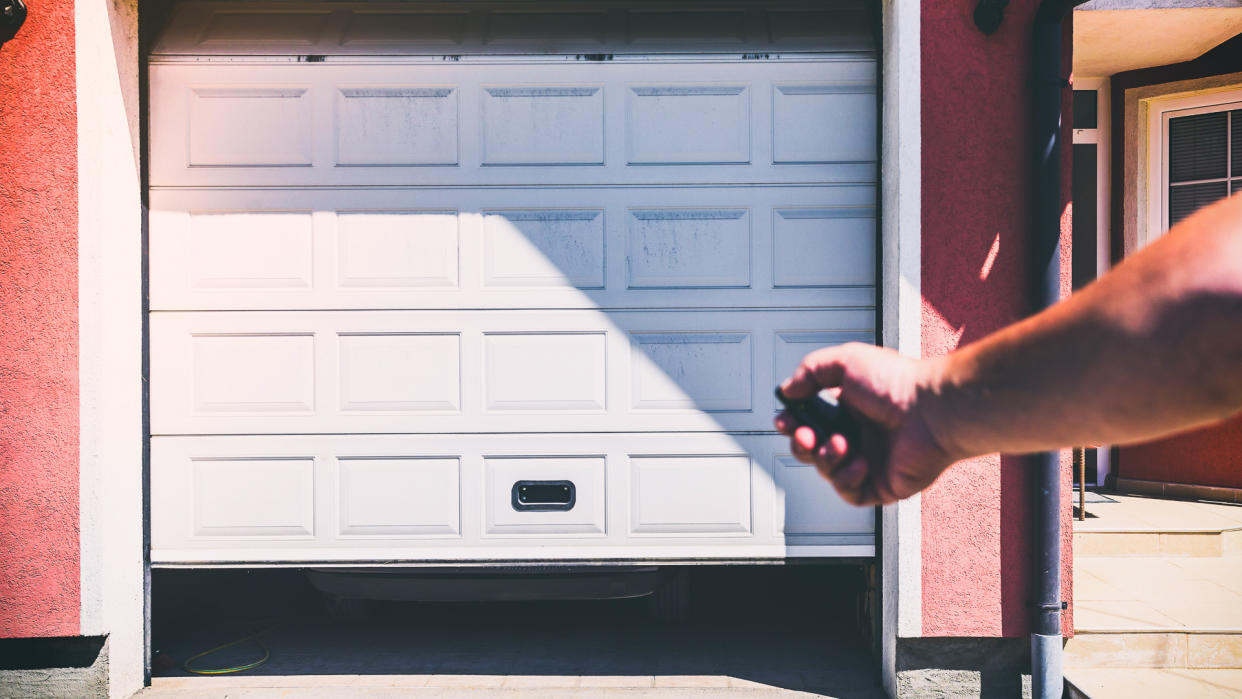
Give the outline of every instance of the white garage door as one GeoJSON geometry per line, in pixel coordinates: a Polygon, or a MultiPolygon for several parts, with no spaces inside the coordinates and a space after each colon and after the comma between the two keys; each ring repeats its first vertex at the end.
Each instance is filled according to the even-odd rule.
{"type": "Polygon", "coordinates": [[[205,3],[183,6],[151,59],[150,275],[152,560],[157,563],[729,559],[872,555],[874,514],[844,505],[771,429],[774,386],[811,348],[874,337],[876,122],[875,67],[862,8],[843,4],[665,4],[632,11],[619,4],[453,3],[427,5],[205,3]]]}

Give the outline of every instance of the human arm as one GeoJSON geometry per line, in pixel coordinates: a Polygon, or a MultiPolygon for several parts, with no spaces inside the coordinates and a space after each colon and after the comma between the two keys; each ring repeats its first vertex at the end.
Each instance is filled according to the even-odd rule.
{"type": "Polygon", "coordinates": [[[792,398],[807,397],[822,388],[840,388],[841,400],[862,419],[862,443],[851,446],[838,434],[820,446],[786,414],[777,418],[777,428],[790,436],[795,457],[815,465],[848,501],[863,505],[896,501],[927,487],[946,468],[959,459],[998,451],[1024,453],[1084,443],[1133,443],[1216,421],[1242,408],[1242,196],[1203,209],[1069,299],[943,357],[921,360],[906,359],[891,351],[864,345],[847,345],[811,352],[783,387],[792,398]]]}

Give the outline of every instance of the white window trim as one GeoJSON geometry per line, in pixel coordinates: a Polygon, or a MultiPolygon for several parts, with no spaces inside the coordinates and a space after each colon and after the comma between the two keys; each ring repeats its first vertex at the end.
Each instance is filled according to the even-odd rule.
{"type": "MultiPolygon", "coordinates": [[[[1097,93],[1097,119],[1095,128],[1073,129],[1072,143],[1077,144],[1096,144],[1096,249],[1095,253],[1096,267],[1096,278],[1103,276],[1111,266],[1111,144],[1111,94],[1109,78],[1074,78],[1073,90],[1090,90],[1097,93]]],[[[1103,487],[1111,470],[1109,445],[1099,445],[1095,447],[1097,458],[1095,487],[1103,487]]],[[[1088,214],[1075,210],[1074,216],[1088,214]]]]}
{"type": "Polygon", "coordinates": [[[1138,243],[1140,248],[1154,241],[1167,231],[1169,178],[1167,154],[1169,119],[1197,114],[1242,109],[1242,88],[1235,87],[1181,96],[1156,98],[1144,100],[1147,110],[1147,149],[1146,188],[1147,198],[1146,225],[1140,232],[1138,243]]]}
{"type": "Polygon", "coordinates": [[[1097,126],[1093,129],[1073,129],[1073,144],[1095,144],[1097,148],[1096,189],[1096,278],[1103,276],[1110,267],[1111,248],[1110,243],[1111,207],[1111,118],[1110,87],[1109,78],[1075,78],[1074,90],[1094,90],[1097,95],[1097,126]]]}

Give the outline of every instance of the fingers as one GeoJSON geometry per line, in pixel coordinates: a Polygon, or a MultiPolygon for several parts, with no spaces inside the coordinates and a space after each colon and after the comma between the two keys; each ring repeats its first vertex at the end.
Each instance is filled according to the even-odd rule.
{"type": "Polygon", "coordinates": [[[793,417],[786,412],[780,412],[774,419],[774,425],[778,432],[787,436],[791,435],[797,424],[793,417]]]}
{"type": "Polygon", "coordinates": [[[778,415],[774,422],[778,431],[790,437],[790,451],[799,461],[819,467],[827,473],[836,467],[849,450],[850,445],[842,434],[832,434],[824,444],[817,444],[818,439],[816,433],[809,427],[798,424],[789,414],[783,413],[778,415]]]}
{"type": "Polygon", "coordinates": [[[787,413],[782,412],[773,420],[777,430],[790,438],[791,453],[800,462],[814,466],[821,477],[828,481],[845,501],[856,506],[872,506],[896,500],[892,497],[882,497],[871,478],[867,463],[861,455],[846,459],[851,446],[842,434],[832,434],[824,444],[816,445],[816,435],[812,429],[799,423],[787,413]]]}
{"type": "Polygon", "coordinates": [[[863,506],[876,504],[870,488],[869,470],[865,461],[860,458],[853,458],[826,477],[842,499],[855,506],[863,506]]]}
{"type": "Polygon", "coordinates": [[[842,361],[843,353],[848,351],[847,346],[819,349],[805,356],[791,377],[780,386],[787,397],[795,399],[808,398],[824,388],[832,388],[840,385],[844,372],[842,361]]]}

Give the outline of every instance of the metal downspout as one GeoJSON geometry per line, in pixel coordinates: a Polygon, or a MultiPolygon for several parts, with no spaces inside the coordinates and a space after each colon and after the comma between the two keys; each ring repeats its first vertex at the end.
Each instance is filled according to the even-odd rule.
{"type": "MultiPolygon", "coordinates": [[[[1061,291],[1060,228],[1061,202],[1061,165],[1060,148],[1062,92],[1068,85],[1062,64],[1062,20],[1073,8],[1085,0],[1043,0],[1036,13],[1033,27],[1031,89],[1031,144],[1034,152],[1030,209],[1030,312],[1035,313],[1058,302],[1061,291]]],[[[1063,692],[1061,541],[1061,459],[1058,450],[1033,454],[1030,459],[1033,476],[1035,555],[1032,586],[1034,612],[1031,637],[1032,694],[1035,699],[1059,699],[1063,692]]]]}

